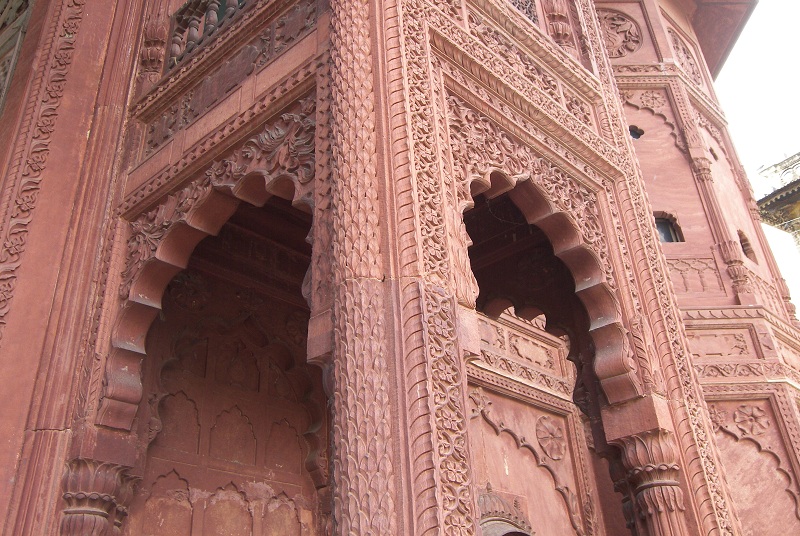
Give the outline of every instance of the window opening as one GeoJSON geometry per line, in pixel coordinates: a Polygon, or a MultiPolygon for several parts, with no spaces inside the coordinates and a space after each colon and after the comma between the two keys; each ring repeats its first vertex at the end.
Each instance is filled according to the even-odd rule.
{"type": "Polygon", "coordinates": [[[755,252],[749,240],[742,230],[738,230],[738,236],[741,248],[745,256],[750,260],[757,263],[755,252]]]}
{"type": "Polygon", "coordinates": [[[674,216],[663,212],[658,212],[654,214],[656,227],[660,242],[664,243],[675,242],[683,242],[684,240],[683,236],[674,216]]]}

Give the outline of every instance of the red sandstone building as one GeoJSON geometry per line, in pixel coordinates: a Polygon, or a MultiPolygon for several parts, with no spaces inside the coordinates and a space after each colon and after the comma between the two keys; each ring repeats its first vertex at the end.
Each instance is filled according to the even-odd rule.
{"type": "Polygon", "coordinates": [[[800,534],[800,334],[787,291],[760,229],[758,211],[727,132],[711,83],[755,2],[693,0],[272,0],[6,0],[0,4],[0,167],[2,190],[0,229],[0,514],[4,535],[325,535],[663,535],[800,534]]]}

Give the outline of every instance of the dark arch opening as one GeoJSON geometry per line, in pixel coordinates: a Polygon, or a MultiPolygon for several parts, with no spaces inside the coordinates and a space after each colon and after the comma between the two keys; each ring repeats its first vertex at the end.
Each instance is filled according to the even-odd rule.
{"type": "Polygon", "coordinates": [[[570,349],[568,357],[576,366],[577,378],[572,399],[594,424],[599,426],[600,408],[605,399],[592,366],[594,355],[594,344],[590,335],[590,322],[586,309],[576,293],[576,286],[572,273],[562,260],[555,255],[551,242],[540,228],[528,222],[507,192],[492,199],[483,194],[474,197],[474,207],[463,214],[465,226],[472,242],[469,251],[471,266],[479,287],[476,309],[488,316],[497,317],[510,307],[516,316],[528,320],[543,314],[546,320],[546,331],[557,336],[567,335],[570,349]]]}
{"type": "MultiPolygon", "coordinates": [[[[262,207],[241,203],[216,236],[207,236],[191,251],[186,268],[170,280],[163,297],[163,307],[148,331],[146,359],[143,361],[143,394],[138,413],[138,437],[143,455],[138,468],[142,473],[142,485],[149,492],[135,497],[130,509],[129,529],[135,532],[154,525],[153,518],[165,510],[176,515],[165,522],[158,534],[182,534],[187,510],[190,516],[201,516],[207,528],[211,524],[209,510],[197,508],[182,499],[182,492],[176,486],[182,482],[213,497],[218,495],[223,504],[253,505],[257,499],[242,482],[257,481],[276,485],[287,482],[305,502],[323,501],[327,479],[328,440],[327,401],[322,388],[322,370],[306,361],[306,337],[309,307],[301,291],[311,261],[311,246],[306,241],[312,221],[311,215],[292,206],[289,200],[272,195],[262,207]],[[164,466],[179,476],[163,481],[164,466]],[[237,502],[225,503],[225,498],[235,494],[237,502]]],[[[251,523],[247,507],[213,519],[214,532],[235,532],[251,523]]],[[[286,529],[300,531],[299,517],[286,529]]]]}

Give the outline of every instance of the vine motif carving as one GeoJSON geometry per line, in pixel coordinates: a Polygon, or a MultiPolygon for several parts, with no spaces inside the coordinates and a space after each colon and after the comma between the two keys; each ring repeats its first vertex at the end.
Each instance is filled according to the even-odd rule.
{"type": "MultiPolygon", "coordinates": [[[[456,300],[470,302],[469,290],[460,293],[455,299],[441,289],[451,279],[452,269],[448,247],[442,247],[448,236],[463,239],[463,230],[447,224],[457,222],[455,216],[445,217],[445,206],[456,207],[452,198],[455,188],[449,170],[440,168],[440,144],[446,144],[446,140],[441,140],[441,124],[431,129],[431,119],[442,115],[434,110],[435,94],[429,73],[431,60],[424,42],[427,33],[426,22],[433,17],[441,17],[443,25],[452,23],[419,0],[408,0],[404,3],[402,20],[406,62],[406,87],[408,92],[409,142],[413,148],[414,159],[411,164],[416,172],[400,186],[409,193],[404,194],[399,210],[408,210],[408,216],[415,226],[406,228],[410,234],[419,232],[419,246],[401,259],[409,265],[420,263],[411,270],[421,270],[423,282],[420,286],[409,286],[404,293],[404,308],[421,320],[418,335],[420,352],[412,346],[407,359],[415,360],[413,367],[423,369],[430,379],[420,379],[432,389],[427,400],[435,423],[430,461],[425,461],[419,478],[432,478],[423,492],[426,502],[420,505],[426,516],[417,520],[420,530],[433,531],[441,530],[450,534],[473,535],[477,528],[472,493],[465,425],[466,418],[462,390],[465,383],[458,351],[455,344],[456,331],[455,326],[456,300]],[[434,487],[443,500],[440,507],[430,487],[434,487]],[[438,467],[438,473],[433,471],[428,462],[438,467]],[[422,309],[412,312],[410,307],[422,309]]],[[[430,419],[421,415],[414,420],[430,419]]],[[[440,95],[439,106],[445,106],[440,95]]]]}
{"type": "Polygon", "coordinates": [[[9,176],[14,178],[5,195],[11,196],[10,210],[3,220],[0,250],[0,341],[16,288],[17,271],[21,265],[22,257],[27,245],[28,227],[32,221],[50,151],[50,144],[55,128],[58,114],[71,65],[77,37],[83,19],[85,0],[67,0],[59,14],[58,29],[52,33],[56,36],[52,43],[46,65],[41,65],[43,76],[37,79],[38,86],[31,94],[40,95],[41,100],[36,105],[29,127],[32,131],[19,161],[13,163],[9,176]]]}
{"type": "Polygon", "coordinates": [[[610,58],[620,58],[635,52],[641,48],[642,44],[641,30],[636,22],[627,15],[619,11],[607,9],[597,9],[597,13],[606,46],[606,50],[610,58]]]}
{"type": "Polygon", "coordinates": [[[297,184],[307,184],[314,176],[315,164],[314,141],[316,123],[315,114],[315,101],[313,96],[300,101],[298,109],[291,112],[282,114],[278,120],[265,126],[262,132],[250,138],[229,157],[216,162],[205,172],[214,186],[232,186],[247,174],[255,169],[269,176],[277,178],[289,178],[297,184]]]}
{"type": "Polygon", "coordinates": [[[703,78],[700,70],[692,52],[689,47],[680,35],[674,29],[667,29],[668,33],[671,39],[677,59],[679,65],[687,75],[691,81],[697,85],[702,85],[703,78]]]}

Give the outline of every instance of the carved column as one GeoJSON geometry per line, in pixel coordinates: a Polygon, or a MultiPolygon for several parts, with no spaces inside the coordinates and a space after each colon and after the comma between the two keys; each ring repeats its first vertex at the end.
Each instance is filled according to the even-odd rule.
{"type": "Polygon", "coordinates": [[[366,0],[333,0],[331,4],[331,44],[332,218],[333,331],[332,386],[334,533],[339,534],[399,534],[395,481],[395,459],[389,391],[390,354],[384,318],[391,318],[385,311],[384,255],[381,250],[374,81],[370,2],[366,0]]]}
{"type": "Polygon", "coordinates": [[[710,230],[724,262],[727,266],[727,271],[733,282],[733,289],[736,294],[740,304],[754,303],[754,292],[749,279],[749,272],[743,263],[741,248],[739,242],[730,236],[724,216],[713,188],[713,179],[710,160],[703,156],[692,157],[692,170],[699,189],[701,200],[705,206],[710,222],[710,230]]]}
{"type": "Polygon", "coordinates": [[[631,487],[626,475],[626,471],[619,459],[613,458],[609,458],[609,469],[613,483],[614,490],[622,495],[622,509],[627,528],[628,528],[633,536],[640,536],[638,528],[634,505],[634,498],[631,492],[631,487]]]}
{"type": "Polygon", "coordinates": [[[682,492],[679,481],[679,470],[675,446],[674,434],[664,429],[657,429],[616,439],[612,443],[620,449],[622,463],[626,471],[625,478],[631,494],[635,519],[632,533],[639,536],[652,536],[685,535],[689,534],[684,513],[685,509],[682,492]]]}
{"type": "Polygon", "coordinates": [[[59,532],[64,536],[101,536],[121,534],[121,525],[127,514],[127,504],[131,497],[133,485],[136,479],[128,474],[129,467],[79,458],[68,462],[63,479],[63,498],[66,503],[59,532]]]}

